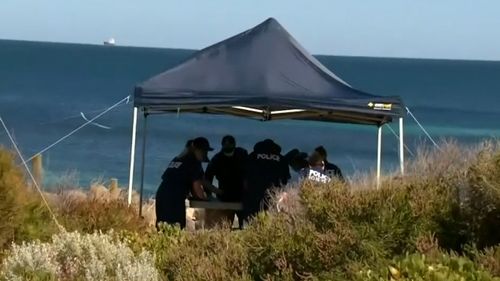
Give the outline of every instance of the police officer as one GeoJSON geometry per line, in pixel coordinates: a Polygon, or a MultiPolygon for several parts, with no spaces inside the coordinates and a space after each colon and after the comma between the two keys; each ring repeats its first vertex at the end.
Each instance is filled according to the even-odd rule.
{"type": "Polygon", "coordinates": [[[285,159],[294,172],[299,173],[300,173],[302,169],[307,168],[309,164],[307,159],[308,157],[307,153],[301,152],[297,149],[292,149],[286,154],[284,156],[285,159]]]}
{"type": "MultiPolygon", "coordinates": [[[[223,137],[221,142],[222,148],[211,160],[207,167],[206,174],[206,178],[211,184],[214,178],[216,178],[218,182],[218,187],[223,193],[217,196],[218,199],[225,202],[241,202],[243,192],[245,167],[248,155],[248,152],[244,149],[236,146],[236,141],[234,137],[229,135],[223,137]]],[[[223,213],[223,215],[228,222],[232,224],[235,214],[237,215],[241,227],[242,219],[241,212],[237,212],[229,210],[223,213]]]]}
{"type": "Polygon", "coordinates": [[[344,178],[341,171],[339,167],[332,163],[328,162],[327,157],[327,153],[326,149],[322,146],[318,146],[320,147],[315,148],[313,154],[317,154],[319,157],[324,163],[324,173],[331,178],[336,178],[344,182],[344,178]]]}
{"type": "Polygon", "coordinates": [[[269,198],[269,192],[274,187],[279,187],[286,184],[290,178],[288,164],[281,154],[281,147],[271,140],[268,139],[258,143],[254,147],[254,151],[249,155],[245,180],[245,188],[243,201],[244,215],[246,221],[258,213],[259,211],[267,209],[267,202],[269,198]]]}
{"type": "Polygon", "coordinates": [[[203,188],[214,188],[204,180],[204,174],[201,162],[208,160],[207,153],[212,150],[207,139],[200,137],[189,142],[183,153],[172,160],[162,176],[162,182],[159,187],[156,194],[156,211],[157,223],[164,222],[170,224],[180,224],[181,228],[185,228],[186,224],[186,214],[185,201],[190,193],[197,199],[206,200],[206,195],[203,188]]]}
{"type": "Polygon", "coordinates": [[[304,168],[300,171],[300,178],[322,183],[328,183],[331,181],[331,177],[326,174],[326,168],[325,163],[322,158],[318,153],[313,153],[308,160],[308,167],[304,168]]]}

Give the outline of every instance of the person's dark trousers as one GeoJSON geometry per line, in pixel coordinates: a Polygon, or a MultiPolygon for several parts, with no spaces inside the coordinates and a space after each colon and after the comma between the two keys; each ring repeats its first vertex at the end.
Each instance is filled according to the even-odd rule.
{"type": "MultiPolygon", "coordinates": [[[[233,225],[234,219],[235,214],[238,220],[238,225],[239,229],[242,229],[243,228],[244,214],[244,210],[241,210],[237,211],[232,211],[228,212],[227,217],[227,219],[231,226],[233,225]]],[[[236,203],[241,202],[243,207],[243,205],[246,203],[241,200],[235,199],[237,200],[230,200],[224,201],[226,200],[222,200],[220,201],[227,202],[231,202],[236,203]]]]}
{"type": "Polygon", "coordinates": [[[254,192],[249,192],[244,196],[243,201],[243,212],[242,210],[243,219],[242,221],[246,224],[262,210],[261,206],[265,196],[265,191],[262,191],[256,188],[254,192]]]}
{"type": "MultiPolygon", "coordinates": [[[[242,217],[242,221],[244,224],[248,224],[250,220],[254,218],[259,212],[260,210],[260,206],[259,202],[250,202],[253,204],[244,204],[244,209],[241,213],[243,218],[242,217]]],[[[242,226],[241,223],[240,226],[242,226]]]]}
{"type": "Polygon", "coordinates": [[[182,230],[186,227],[186,210],[184,201],[175,203],[171,202],[166,202],[157,198],[156,203],[156,213],[157,221],[156,225],[158,226],[161,222],[173,225],[179,224],[182,230]]]}
{"type": "Polygon", "coordinates": [[[241,229],[243,228],[243,224],[244,216],[243,210],[239,211],[229,210],[226,215],[226,219],[230,226],[232,227],[234,223],[234,222],[235,214],[238,220],[238,228],[241,229]]]}
{"type": "Polygon", "coordinates": [[[243,229],[244,215],[243,211],[241,210],[242,211],[238,211],[237,210],[236,215],[238,219],[238,226],[240,230],[243,229]]]}

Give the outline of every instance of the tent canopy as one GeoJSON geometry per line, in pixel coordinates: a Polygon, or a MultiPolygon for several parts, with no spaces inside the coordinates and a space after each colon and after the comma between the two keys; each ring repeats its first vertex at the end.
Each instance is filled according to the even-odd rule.
{"type": "Polygon", "coordinates": [[[293,119],[327,121],[379,125],[389,122],[394,118],[402,116],[403,110],[402,100],[398,97],[376,96],[354,89],[329,70],[310,54],[274,19],[270,18],[257,26],[244,32],[195,53],[191,58],[171,69],[159,74],[136,86],[135,90],[134,105],[150,113],[159,113],[172,111],[193,112],[237,115],[267,120],[288,118],[293,119]]]}

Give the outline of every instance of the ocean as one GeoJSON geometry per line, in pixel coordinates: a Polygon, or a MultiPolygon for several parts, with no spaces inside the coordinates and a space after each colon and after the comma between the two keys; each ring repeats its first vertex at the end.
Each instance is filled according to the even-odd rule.
{"type": "MultiPolygon", "coordinates": [[[[179,63],[194,52],[189,50],[70,44],[0,40],[0,114],[13,134],[25,158],[32,156],[85,122],[81,113],[90,119],[133,92],[134,85],[179,63]]],[[[399,95],[434,139],[452,139],[463,144],[472,144],[484,139],[500,137],[500,61],[472,61],[327,56],[316,56],[320,61],[355,88],[378,95],[399,95]]],[[[345,174],[350,175],[357,172],[370,172],[375,169],[377,132],[376,127],[290,120],[265,122],[227,116],[182,114],[154,115],[149,117],[145,172],[146,191],[151,195],[159,184],[161,174],[170,160],[181,151],[187,139],[197,136],[206,136],[215,148],[219,148],[222,135],[231,134],[236,137],[239,145],[250,150],[257,141],[271,137],[286,151],[295,147],[308,152],[320,144],[328,149],[330,161],[339,165],[345,174]]],[[[131,137],[132,103],[119,106],[96,121],[103,126],[89,125],[44,153],[45,186],[55,188],[70,180],[82,187],[88,187],[91,182],[117,177],[121,185],[127,185],[131,137]]],[[[385,127],[383,137],[383,167],[386,172],[398,167],[397,138],[385,127]]],[[[412,153],[420,146],[431,145],[412,118],[405,118],[405,140],[412,153]]],[[[0,144],[8,148],[12,148],[5,132],[0,129],[0,144]]],[[[140,164],[138,156],[135,183],[138,187],[140,164]]],[[[142,139],[138,138],[137,153],[140,154],[142,139]]],[[[398,124],[389,125],[397,132],[398,124]]],[[[142,124],[139,118],[139,133],[142,124]]]]}

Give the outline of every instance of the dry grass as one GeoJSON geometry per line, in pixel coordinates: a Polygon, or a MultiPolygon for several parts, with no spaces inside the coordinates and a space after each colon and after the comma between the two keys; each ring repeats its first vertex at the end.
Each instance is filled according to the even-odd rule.
{"type": "Polygon", "coordinates": [[[61,191],[51,200],[61,222],[67,230],[72,231],[76,230],[87,233],[91,233],[95,231],[106,231],[114,229],[120,229],[132,231],[142,232],[149,229],[151,224],[138,216],[138,212],[137,203],[129,206],[125,195],[119,190],[110,190],[104,186],[99,184],[94,184],[88,192],[76,189],[65,191],[61,191]]]}

